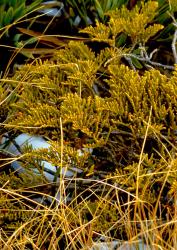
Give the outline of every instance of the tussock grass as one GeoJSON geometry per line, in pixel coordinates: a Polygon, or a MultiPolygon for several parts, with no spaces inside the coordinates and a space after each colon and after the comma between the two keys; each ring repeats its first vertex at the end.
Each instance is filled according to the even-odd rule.
{"type": "MultiPolygon", "coordinates": [[[[131,178],[131,174],[124,176],[125,180],[124,185],[119,185],[118,180],[123,177],[119,175],[108,176],[107,178],[98,180],[90,178],[66,178],[60,177],[60,184],[55,183],[51,184],[30,185],[14,188],[13,182],[10,178],[10,175],[0,188],[0,200],[10,207],[0,208],[0,219],[5,224],[1,224],[0,241],[1,250],[18,249],[47,249],[51,250],[56,249],[80,249],[84,250],[94,249],[93,246],[98,247],[100,242],[104,241],[111,245],[111,241],[118,241],[120,246],[138,246],[138,242],[141,241],[151,249],[176,249],[177,245],[177,218],[176,209],[177,196],[173,192],[171,199],[172,205],[168,207],[164,207],[162,194],[167,184],[169,174],[173,169],[173,163],[175,155],[168,151],[167,147],[163,143],[161,138],[151,126],[151,110],[146,132],[142,146],[138,167],[134,170],[136,173],[136,189],[132,191],[125,188],[131,178]],[[168,171],[162,171],[161,166],[154,172],[150,172],[145,175],[140,175],[141,166],[144,160],[143,155],[149,128],[153,129],[155,134],[159,139],[168,153],[170,161],[164,160],[168,166],[168,171]],[[163,182],[156,198],[156,202],[152,204],[146,197],[146,190],[150,190],[152,185],[150,176],[155,176],[157,180],[159,175],[163,175],[163,182]],[[140,184],[142,187],[141,178],[148,177],[144,183],[143,188],[139,189],[140,184]],[[71,194],[72,199],[67,201],[68,194],[71,194]],[[43,202],[48,199],[49,202],[43,202]],[[166,214],[164,218],[164,210],[166,214]]],[[[1,167],[7,167],[12,162],[23,157],[23,155],[16,157],[8,157],[1,159],[1,167]]],[[[63,142],[61,139],[61,162],[63,158],[63,142]]],[[[63,138],[62,125],[62,121],[60,121],[61,131],[61,138],[63,138]]]]}
{"type": "MultiPolygon", "coordinates": [[[[166,179],[165,179],[154,206],[144,199],[143,190],[137,195],[125,190],[118,186],[110,183],[113,183],[114,178],[119,178],[119,175],[101,180],[86,179],[89,185],[85,185],[86,180],[81,178],[63,179],[63,186],[59,185],[58,192],[65,194],[66,190],[62,189],[70,186],[70,193],[72,190],[72,201],[65,203],[60,198],[60,202],[54,197],[44,192],[30,191],[23,189],[18,190],[6,188],[6,185],[0,189],[1,196],[6,195],[8,202],[16,203],[19,210],[14,211],[10,208],[5,210],[7,212],[23,214],[27,218],[22,222],[16,223],[13,228],[6,228],[5,225],[1,225],[0,244],[2,249],[90,249],[95,242],[100,242],[102,238],[107,242],[118,240],[121,245],[128,244],[137,244],[140,239],[152,249],[176,249],[177,226],[176,209],[176,202],[174,199],[174,206],[175,212],[173,213],[170,208],[166,210],[166,221],[162,216],[163,205],[160,200],[162,191],[166,184],[166,179]],[[50,198],[52,201],[50,205],[44,205],[30,197],[33,193],[50,198]],[[84,187],[82,191],[78,189],[77,183],[83,182],[84,187]],[[126,202],[122,200],[123,194],[126,194],[126,202]]],[[[144,188],[145,189],[152,183],[145,183],[144,188]]],[[[159,175],[156,172],[151,175],[159,175]]],[[[3,212],[1,208],[1,219],[3,212]]],[[[165,174],[168,179],[168,172],[165,174]]],[[[46,189],[44,184],[43,189],[46,189]]],[[[20,215],[18,220],[21,220],[20,215]]]]}
{"type": "MultiPolygon", "coordinates": [[[[1,185],[0,192],[0,201],[4,203],[6,207],[0,209],[0,219],[1,223],[0,240],[0,246],[2,250],[17,249],[47,249],[51,250],[56,249],[78,249],[87,250],[99,248],[102,241],[107,242],[111,250],[111,242],[118,241],[119,246],[138,246],[140,241],[151,249],[177,249],[177,197],[175,192],[171,192],[171,201],[172,205],[168,207],[162,203],[164,198],[163,190],[166,188],[169,175],[173,171],[173,165],[176,155],[168,150],[166,146],[162,140],[162,136],[157,134],[155,130],[151,125],[151,110],[147,124],[147,128],[143,143],[138,165],[131,174],[124,176],[125,182],[119,186],[118,181],[122,176],[118,175],[108,176],[104,179],[82,178],[64,178],[60,175],[60,184],[55,183],[35,185],[28,183],[24,186],[20,187],[20,183],[14,185],[21,179],[11,179],[12,175],[6,175],[6,181],[1,185]],[[160,157],[166,162],[168,171],[164,171],[160,165],[156,171],[141,175],[141,167],[144,160],[143,155],[149,128],[153,129],[156,136],[164,147],[169,157],[170,161],[165,159],[159,154],[160,157]],[[155,202],[151,203],[146,190],[151,190],[152,184],[150,176],[157,180],[159,177],[164,180],[159,190],[155,202]],[[134,173],[136,173],[136,189],[130,190],[125,188],[134,173]],[[68,193],[72,196],[71,200],[67,201],[68,193]],[[146,180],[142,188],[142,178],[146,180]]],[[[23,157],[23,155],[16,157],[6,157],[1,159],[0,163],[3,168],[8,166],[10,163],[23,157]]],[[[61,139],[61,167],[63,156],[63,140],[61,139]]],[[[170,144],[175,152],[176,147],[165,138],[166,142],[170,144]]],[[[61,132],[61,137],[63,139],[62,124],[62,120],[60,120],[61,132]]],[[[7,98],[1,101],[1,103],[7,102],[7,98]]]]}
{"type": "MultiPolygon", "coordinates": [[[[164,196],[163,192],[168,184],[169,174],[177,171],[172,167],[176,156],[176,146],[174,145],[164,137],[156,132],[154,127],[151,127],[151,110],[139,159],[138,167],[131,174],[122,176],[115,174],[102,179],[85,178],[63,178],[60,174],[60,184],[54,183],[50,184],[43,182],[42,184],[26,183],[20,182],[20,178],[12,173],[7,173],[5,178],[0,183],[0,249],[5,250],[16,249],[22,250],[30,249],[41,250],[78,249],[87,250],[99,248],[99,244],[103,241],[108,243],[111,250],[111,241],[118,241],[118,246],[138,246],[140,240],[151,249],[164,249],[168,250],[177,249],[177,196],[173,189],[171,193],[171,200],[163,204],[164,196]],[[148,135],[149,129],[153,130],[155,136],[163,146],[168,156],[168,160],[158,152],[160,158],[164,161],[167,166],[165,170],[159,165],[157,169],[141,175],[141,167],[144,160],[144,149],[148,135]],[[159,178],[163,182],[159,188],[155,203],[150,201],[151,193],[147,198],[147,193],[159,178]],[[131,189],[127,188],[129,181],[136,172],[136,186],[131,189]],[[172,147],[173,151],[168,151],[164,140],[172,147]],[[119,178],[124,178],[124,183],[119,185],[119,178]],[[67,201],[68,193],[71,197],[71,200],[67,201]],[[145,180],[142,188],[142,179],[145,180]],[[152,176],[155,181],[152,183],[152,176]]],[[[0,167],[8,169],[11,162],[21,159],[24,155],[20,156],[3,156],[0,160],[0,167]]],[[[12,95],[7,89],[7,95],[0,99],[1,108],[7,102],[12,95]]],[[[62,120],[60,120],[61,134],[61,167],[64,151],[62,128],[62,120]]],[[[9,67],[12,62],[19,51],[16,51],[8,65],[9,67]]],[[[4,84],[7,80],[2,79],[0,83],[4,84]]],[[[8,75],[8,68],[4,76],[8,75]]],[[[5,126],[5,121],[1,126],[5,126]]]]}

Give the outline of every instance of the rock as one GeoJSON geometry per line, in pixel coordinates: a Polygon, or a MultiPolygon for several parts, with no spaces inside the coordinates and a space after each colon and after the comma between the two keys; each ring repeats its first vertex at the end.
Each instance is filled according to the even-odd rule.
{"type": "Polygon", "coordinates": [[[108,242],[94,243],[93,246],[88,250],[152,250],[154,249],[148,246],[141,240],[140,240],[136,243],[131,243],[127,242],[123,243],[120,241],[113,241],[106,243],[108,242]]]}
{"type": "MultiPolygon", "coordinates": [[[[33,136],[26,134],[22,134],[18,136],[14,139],[15,144],[11,142],[5,147],[5,150],[13,155],[17,156],[21,154],[19,150],[19,149],[23,149],[24,146],[31,145],[33,149],[49,148],[50,144],[43,138],[39,136],[33,136]],[[17,148],[16,144],[17,145],[19,146],[17,148]]],[[[46,161],[41,161],[41,163],[44,168],[44,174],[46,178],[49,182],[53,182],[57,169],[58,168],[54,166],[50,163],[46,161]]],[[[68,169],[65,167],[63,167],[61,172],[62,172],[63,177],[67,177],[70,178],[77,174],[78,173],[82,173],[83,171],[82,170],[75,167],[70,167],[72,168],[68,169]]],[[[23,172],[25,171],[17,160],[11,163],[11,164],[14,170],[19,172],[23,172]]],[[[1,142],[0,149],[4,148],[5,144],[6,143],[8,139],[7,137],[3,137],[1,142]]],[[[34,170],[33,170],[36,174],[40,174],[38,170],[34,168],[34,170]]],[[[57,181],[59,181],[59,178],[57,178],[57,181]]]]}

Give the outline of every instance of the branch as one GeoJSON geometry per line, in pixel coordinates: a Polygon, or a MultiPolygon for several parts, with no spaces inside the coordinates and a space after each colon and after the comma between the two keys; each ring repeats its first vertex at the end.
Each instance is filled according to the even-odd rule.
{"type": "Polygon", "coordinates": [[[124,58],[127,59],[127,57],[132,58],[139,59],[137,60],[142,61],[150,64],[154,66],[163,67],[164,69],[168,69],[173,70],[176,68],[173,66],[165,65],[160,63],[151,61],[150,57],[152,53],[151,52],[150,56],[146,57],[142,57],[132,54],[124,54],[124,58]]]}
{"type": "Polygon", "coordinates": [[[177,22],[173,23],[173,24],[176,28],[172,42],[172,45],[171,45],[174,58],[175,64],[177,64],[177,53],[176,49],[177,35],[177,22]]]}

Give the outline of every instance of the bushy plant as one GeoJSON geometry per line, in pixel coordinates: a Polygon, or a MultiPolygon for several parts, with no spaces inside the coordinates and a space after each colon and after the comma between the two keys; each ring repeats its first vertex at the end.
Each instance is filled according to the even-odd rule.
{"type": "Polygon", "coordinates": [[[52,164],[59,169],[63,167],[77,167],[83,170],[78,178],[62,179],[59,185],[54,182],[53,190],[41,174],[40,185],[35,178],[29,181],[29,176],[24,172],[14,176],[14,180],[8,183],[7,176],[0,178],[2,185],[2,199],[6,201],[1,206],[1,211],[7,213],[5,217],[1,216],[3,232],[3,241],[10,245],[16,244],[18,249],[22,243],[25,248],[29,244],[35,247],[52,249],[53,244],[59,250],[63,244],[63,249],[82,249],[92,246],[93,242],[101,238],[137,242],[140,238],[152,247],[157,246],[166,249],[175,248],[176,230],[176,160],[177,88],[176,84],[177,70],[176,65],[166,65],[155,63],[151,59],[146,57],[146,53],[140,55],[151,69],[142,71],[138,70],[131,58],[140,59],[135,53],[136,46],[141,43],[144,49],[150,38],[163,29],[162,25],[151,23],[155,16],[158,6],[156,1],[150,1],[140,7],[136,6],[132,11],[123,8],[109,12],[110,19],[107,25],[97,22],[96,27],[87,27],[82,31],[90,35],[94,42],[104,42],[104,46],[94,50],[94,46],[82,42],[70,41],[67,46],[56,51],[50,60],[37,60],[20,68],[13,76],[3,80],[10,91],[15,94],[15,98],[8,108],[6,120],[1,125],[7,132],[24,133],[43,136],[51,144],[51,148],[34,150],[27,146],[18,159],[24,169],[32,170],[36,164],[43,171],[40,161],[44,160],[52,164]],[[56,198],[51,197],[57,190],[66,196],[69,192],[72,197],[71,202],[56,204],[56,198]],[[29,198],[33,194],[39,194],[52,199],[50,204],[40,204],[29,198]],[[121,33],[125,34],[130,38],[129,47],[121,47],[116,44],[121,33]],[[19,214],[12,216],[12,211],[17,209],[23,213],[21,220],[19,214]],[[168,74],[163,71],[159,71],[158,66],[167,68],[172,71],[168,74]],[[9,227],[13,228],[13,232],[9,233],[9,227]],[[16,181],[16,177],[20,178],[21,182],[16,181]],[[9,203],[13,206],[8,210],[9,203]],[[14,197],[15,203],[10,200],[14,197]],[[3,210],[4,205],[7,210],[3,210]]]}

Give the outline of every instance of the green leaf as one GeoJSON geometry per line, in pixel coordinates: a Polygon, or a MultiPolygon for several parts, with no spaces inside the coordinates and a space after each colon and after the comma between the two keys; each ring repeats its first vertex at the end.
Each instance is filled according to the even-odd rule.
{"type": "Polygon", "coordinates": [[[14,20],[17,20],[23,17],[26,11],[25,8],[25,3],[23,2],[19,7],[15,9],[14,14],[14,20]]]}
{"type": "Polygon", "coordinates": [[[127,38],[127,34],[123,33],[121,34],[120,34],[116,40],[116,46],[119,47],[124,46],[127,38]]]}
{"type": "Polygon", "coordinates": [[[4,13],[5,5],[0,5],[0,14],[1,12],[0,19],[0,28],[3,28],[4,27],[3,23],[4,15],[5,11],[4,13]]]}
{"type": "Polygon", "coordinates": [[[11,23],[13,19],[13,7],[11,7],[6,11],[8,12],[4,12],[5,14],[3,20],[3,22],[4,26],[5,26],[11,23]]]}
{"type": "Polygon", "coordinates": [[[20,54],[24,55],[26,58],[30,59],[34,59],[34,57],[32,53],[28,52],[20,51],[20,54]]]}
{"type": "Polygon", "coordinates": [[[110,0],[105,0],[104,2],[103,0],[102,8],[104,11],[105,12],[111,9],[112,1],[110,0]]]}
{"type": "Polygon", "coordinates": [[[155,40],[159,42],[166,41],[170,41],[168,42],[172,41],[172,40],[174,33],[175,28],[173,24],[172,23],[170,24],[158,34],[156,34],[158,35],[154,37],[154,41],[155,40]]]}
{"type": "Polygon", "coordinates": [[[14,9],[14,7],[18,7],[16,6],[17,4],[17,0],[11,0],[10,6],[11,5],[14,9]]]}
{"type": "Polygon", "coordinates": [[[19,42],[20,38],[22,35],[23,34],[18,34],[20,33],[16,34],[15,35],[13,38],[13,42],[14,40],[15,45],[19,42]]]}
{"type": "Polygon", "coordinates": [[[42,0],[37,0],[35,1],[29,5],[27,6],[26,7],[26,13],[28,13],[34,10],[39,7],[40,7],[40,5],[42,2],[42,0]]]}
{"type": "Polygon", "coordinates": [[[94,0],[96,9],[100,18],[103,20],[104,18],[104,12],[98,0],[94,0]]]}
{"type": "Polygon", "coordinates": [[[142,69],[143,67],[143,65],[138,61],[139,60],[135,58],[131,58],[133,65],[138,69],[142,69]]]}
{"type": "Polygon", "coordinates": [[[128,4],[129,0],[116,0],[118,1],[112,0],[112,4],[111,9],[114,9],[122,7],[122,5],[126,5],[125,6],[128,4]]]}
{"type": "Polygon", "coordinates": [[[26,45],[29,44],[27,45],[32,44],[38,41],[38,38],[36,37],[31,37],[33,38],[29,38],[29,39],[25,41],[25,45],[26,45]]]}

